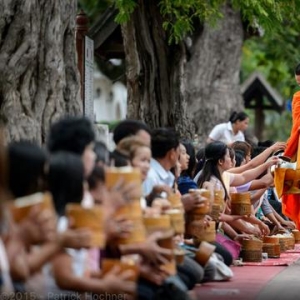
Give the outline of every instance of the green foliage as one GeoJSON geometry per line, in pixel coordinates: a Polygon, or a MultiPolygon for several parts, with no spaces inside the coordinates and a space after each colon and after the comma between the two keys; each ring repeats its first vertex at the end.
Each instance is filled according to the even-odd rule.
{"type": "Polygon", "coordinates": [[[207,20],[212,24],[214,24],[216,20],[220,18],[222,15],[220,11],[220,4],[224,1],[220,0],[211,1],[201,0],[203,1],[195,0],[161,0],[159,4],[161,13],[164,18],[163,27],[169,34],[169,43],[173,42],[178,43],[185,35],[193,32],[195,28],[193,27],[194,19],[197,18],[202,21],[207,20]]]}
{"type": "Polygon", "coordinates": [[[113,132],[113,131],[118,124],[119,124],[120,120],[116,120],[112,121],[100,121],[96,123],[99,124],[108,125],[109,132],[113,132]]]}
{"type": "MultiPolygon", "coordinates": [[[[173,42],[177,43],[187,35],[198,29],[194,27],[194,22],[197,18],[201,22],[207,21],[213,26],[217,20],[222,17],[221,7],[227,0],[161,0],[157,1],[151,0],[140,0],[143,1],[150,1],[157,2],[159,6],[160,12],[164,19],[163,28],[167,31],[169,43],[173,42]]],[[[283,28],[282,23],[287,22],[296,24],[299,23],[300,17],[297,12],[300,10],[300,0],[231,0],[233,7],[240,11],[243,18],[248,21],[251,26],[259,26],[269,33],[272,33],[283,28]]],[[[138,8],[138,0],[79,0],[79,5],[93,20],[98,15],[106,8],[111,5],[115,5],[119,12],[116,18],[116,22],[123,23],[128,21],[135,8],[138,8]]]]}
{"type": "Polygon", "coordinates": [[[282,24],[288,20],[295,23],[299,22],[299,16],[298,12],[300,7],[300,0],[288,0],[290,1],[282,0],[231,0],[233,7],[241,11],[241,13],[244,19],[249,21],[251,25],[261,26],[263,30],[268,32],[268,33],[276,31],[278,29],[282,28],[282,24]]]}
{"type": "MultiPolygon", "coordinates": [[[[253,38],[246,41],[243,46],[243,51],[241,77],[241,81],[245,81],[253,71],[260,71],[266,78],[273,88],[275,88],[283,98],[286,101],[291,99],[294,92],[298,89],[294,77],[294,69],[298,61],[298,56],[297,54],[300,35],[297,32],[296,28],[290,24],[272,32],[272,34],[266,34],[259,38],[253,38]]],[[[278,113],[270,111],[265,111],[266,118],[265,123],[265,130],[264,135],[268,138],[276,140],[286,140],[289,135],[291,127],[291,112],[285,110],[280,116],[278,113]]]]}
{"type": "Polygon", "coordinates": [[[130,18],[130,16],[133,12],[137,4],[136,1],[132,0],[115,0],[114,2],[116,7],[119,11],[119,12],[116,18],[116,22],[121,23],[127,22],[130,18]]]}
{"type": "Polygon", "coordinates": [[[90,23],[93,24],[93,23],[97,18],[112,2],[112,0],[79,0],[78,2],[78,6],[79,10],[81,9],[86,13],[89,18],[90,23]]]}

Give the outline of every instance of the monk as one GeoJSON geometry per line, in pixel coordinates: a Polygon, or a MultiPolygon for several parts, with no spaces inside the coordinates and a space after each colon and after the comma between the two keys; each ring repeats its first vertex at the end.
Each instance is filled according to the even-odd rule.
{"type": "MultiPolygon", "coordinates": [[[[298,91],[293,95],[292,106],[292,127],[291,131],[290,136],[287,142],[287,147],[285,150],[284,155],[291,158],[291,161],[297,161],[297,154],[299,137],[300,123],[300,91],[298,91]]],[[[283,214],[285,215],[294,221],[298,229],[300,229],[300,194],[287,194],[282,196],[282,206],[283,214]]],[[[295,79],[298,85],[300,85],[300,64],[298,64],[295,69],[295,79]]],[[[300,167],[298,165],[297,169],[300,167]]]]}

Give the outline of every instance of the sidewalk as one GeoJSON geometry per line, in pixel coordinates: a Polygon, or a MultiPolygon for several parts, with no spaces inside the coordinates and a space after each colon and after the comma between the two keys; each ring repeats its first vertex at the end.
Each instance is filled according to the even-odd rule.
{"type": "Polygon", "coordinates": [[[287,267],[281,272],[263,288],[256,299],[259,300],[270,300],[268,299],[277,300],[283,300],[281,299],[290,300],[295,300],[300,298],[300,259],[297,262],[287,267]]]}

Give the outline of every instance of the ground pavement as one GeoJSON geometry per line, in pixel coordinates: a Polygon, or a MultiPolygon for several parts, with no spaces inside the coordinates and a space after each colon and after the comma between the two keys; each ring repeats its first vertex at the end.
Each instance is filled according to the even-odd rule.
{"type": "Polygon", "coordinates": [[[211,282],[199,285],[195,288],[196,298],[204,300],[281,300],[296,300],[300,299],[300,247],[298,244],[296,250],[282,254],[281,260],[276,264],[275,259],[269,259],[260,265],[231,266],[235,276],[230,281],[224,282],[211,282]]]}

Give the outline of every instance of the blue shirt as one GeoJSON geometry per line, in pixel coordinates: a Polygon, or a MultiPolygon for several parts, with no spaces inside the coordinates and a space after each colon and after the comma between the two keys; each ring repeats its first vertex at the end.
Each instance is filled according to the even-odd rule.
{"type": "Polygon", "coordinates": [[[171,187],[172,187],[174,183],[175,177],[171,172],[163,168],[161,164],[156,160],[155,159],[151,159],[150,165],[150,169],[148,173],[147,177],[143,184],[143,192],[144,196],[146,196],[150,194],[153,189],[154,186],[159,185],[167,185],[171,187]]]}
{"type": "Polygon", "coordinates": [[[197,189],[198,187],[196,183],[188,176],[180,176],[177,181],[179,192],[180,190],[181,195],[183,195],[188,193],[189,189],[197,189]]]}

